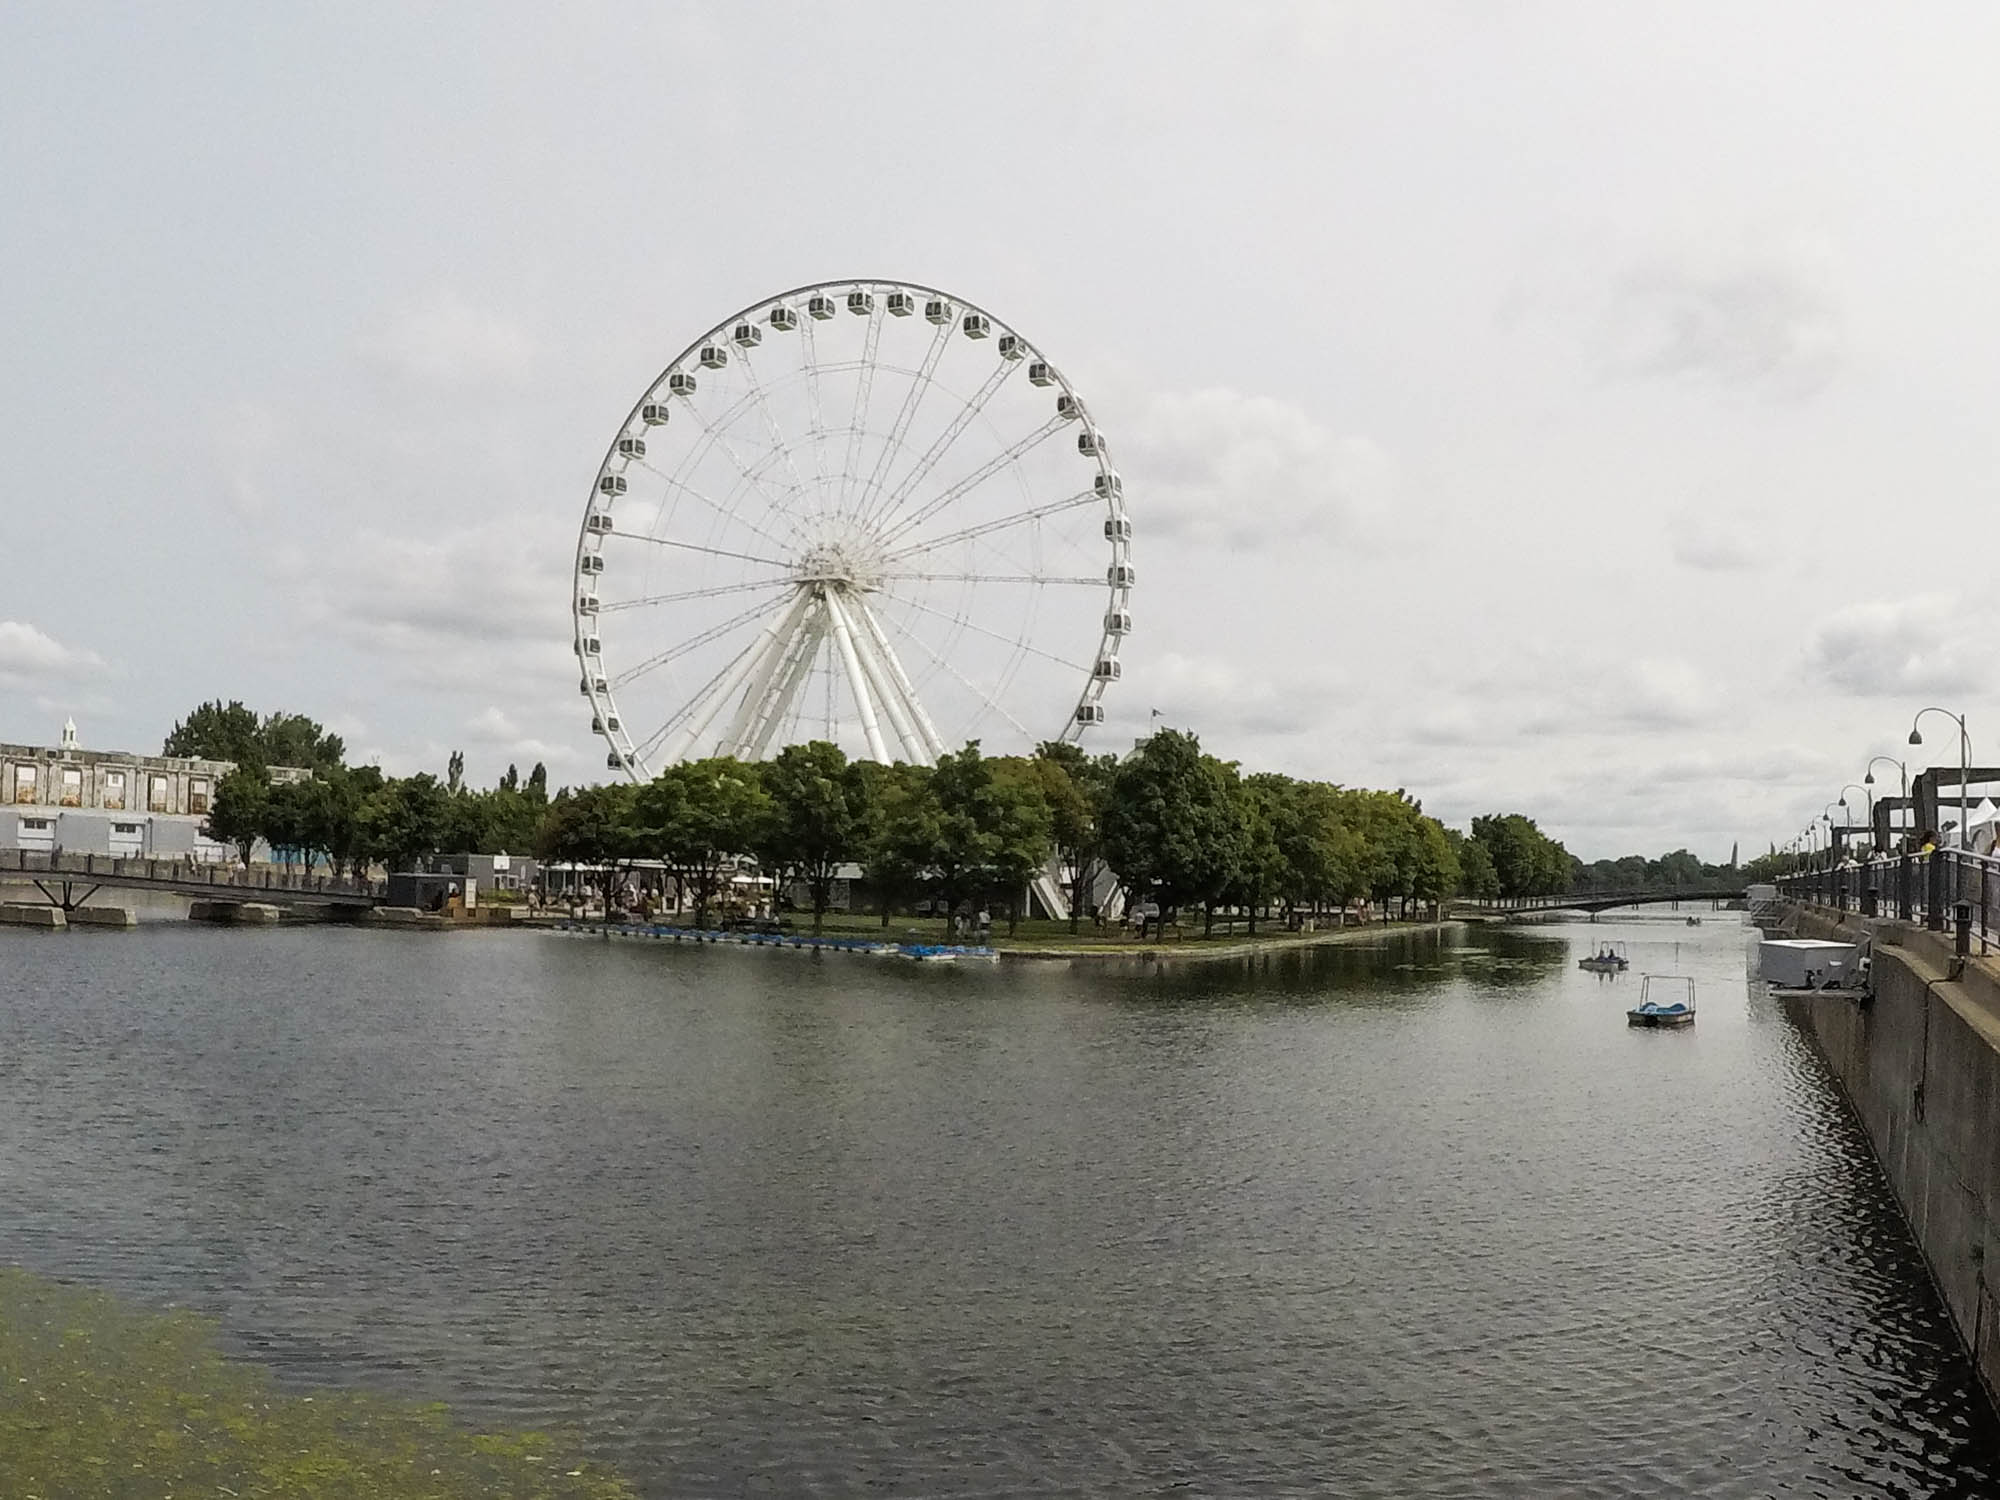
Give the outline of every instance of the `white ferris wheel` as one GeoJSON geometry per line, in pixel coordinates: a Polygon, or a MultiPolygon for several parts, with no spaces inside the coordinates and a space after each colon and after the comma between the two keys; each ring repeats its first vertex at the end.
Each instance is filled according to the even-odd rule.
{"type": "Polygon", "coordinates": [[[781,745],[822,738],[873,760],[925,763],[973,738],[1025,751],[1043,739],[1073,739],[1105,717],[1100,696],[1120,675],[1119,647],[1131,628],[1131,523],[1105,438],[1060,370],[1022,335],[964,299],[910,283],[862,280],[809,285],[750,305],[693,341],[647,389],[619,429],[593,484],[577,546],[573,590],[574,638],[594,731],[608,742],[607,766],[642,781],[665,763],[718,754],[760,759],[781,745]]]}

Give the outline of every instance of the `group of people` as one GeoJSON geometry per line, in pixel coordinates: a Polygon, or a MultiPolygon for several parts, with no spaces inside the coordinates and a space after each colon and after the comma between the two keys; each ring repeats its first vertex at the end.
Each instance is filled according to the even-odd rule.
{"type": "Polygon", "coordinates": [[[991,916],[987,907],[981,906],[975,913],[963,910],[954,910],[949,914],[948,927],[951,938],[955,941],[971,938],[982,944],[987,942],[991,935],[991,916]]]}

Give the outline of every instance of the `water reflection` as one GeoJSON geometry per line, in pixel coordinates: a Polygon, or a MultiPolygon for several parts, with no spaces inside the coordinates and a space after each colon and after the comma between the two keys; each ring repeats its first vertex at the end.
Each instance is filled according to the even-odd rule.
{"type": "Polygon", "coordinates": [[[931,970],[842,957],[656,948],[519,934],[448,940],[356,932],[155,930],[107,945],[1,933],[0,1172],[0,1257],[200,1306],[296,1380],[367,1381],[505,1426],[571,1425],[656,1495],[1192,1493],[1936,1494],[1993,1482],[1994,1428],[1861,1138],[1808,1048],[1746,995],[1738,927],[1618,923],[1417,934],[1212,966],[931,970]],[[1623,1025],[1642,971],[1694,974],[1702,1019],[1690,1033],[1653,1035],[1623,1025]],[[1606,984],[1574,960],[1601,937],[1628,942],[1635,970],[1606,984]]]}

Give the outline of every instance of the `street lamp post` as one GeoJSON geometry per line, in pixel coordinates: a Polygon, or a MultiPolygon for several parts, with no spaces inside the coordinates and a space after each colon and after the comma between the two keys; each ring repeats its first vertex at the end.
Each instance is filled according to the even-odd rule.
{"type": "Polygon", "coordinates": [[[1867,787],[1849,783],[1843,786],[1839,804],[1851,821],[1851,812],[1845,796],[1846,790],[1857,790],[1863,793],[1865,801],[1866,821],[1870,831],[1871,845],[1873,838],[1873,823],[1872,792],[1867,787]]]}
{"type": "Polygon", "coordinates": [[[1961,779],[1959,785],[1960,817],[1958,830],[1961,849],[1969,849],[1969,834],[1967,804],[1970,758],[1970,741],[1965,716],[1939,707],[1927,707],[1920,710],[1914,718],[1909,738],[1909,745],[1920,746],[1923,741],[1917,726],[1923,714],[1937,712],[1952,720],[1958,726],[1961,752],[1961,779]]]}
{"type": "Polygon", "coordinates": [[[1900,780],[1900,794],[1907,816],[1908,786],[1907,763],[1885,755],[1878,755],[1870,759],[1864,778],[1864,784],[1870,787],[1874,784],[1873,769],[1877,763],[1885,761],[1897,767],[1900,780]]]}

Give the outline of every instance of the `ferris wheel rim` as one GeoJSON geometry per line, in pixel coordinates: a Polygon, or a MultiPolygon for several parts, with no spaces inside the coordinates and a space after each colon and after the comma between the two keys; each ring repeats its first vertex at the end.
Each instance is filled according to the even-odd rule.
{"type": "MultiPolygon", "coordinates": [[[[611,516],[607,476],[623,477],[636,462],[673,487],[695,494],[717,512],[705,540],[714,543],[720,530],[732,524],[759,531],[735,514],[753,493],[775,510],[754,469],[730,449],[723,434],[745,407],[755,402],[775,441],[771,451],[794,472],[789,497],[826,496],[821,440],[845,434],[850,469],[859,446],[868,435],[866,404],[877,368],[913,378],[896,425],[881,446],[854,520],[895,521],[880,541],[899,543],[883,560],[902,562],[1052,514],[1102,504],[1111,565],[1103,578],[1035,574],[903,573],[881,575],[911,582],[961,582],[967,590],[979,584],[1033,584],[1027,623],[1032,625],[1043,587],[1053,584],[1105,589],[1106,611],[1089,664],[1078,663],[944,612],[880,585],[880,594],[916,611],[949,620],[959,632],[972,628],[1011,647],[999,689],[1003,693],[1030,654],[1083,674],[1083,681],[1060,729],[1046,738],[1075,743],[1092,723],[1102,723],[1101,700],[1130,629],[1130,523],[1120,479],[1084,399],[1064,373],[1008,323],[980,304],[939,287],[899,278],[861,277],[820,279],[755,299],[722,318],[687,343],[643,390],[618,427],[595,474],[575,550],[571,578],[572,643],[593,717],[593,731],[611,747],[606,764],[636,782],[649,778],[651,760],[673,741],[676,722],[695,712],[707,715],[678,759],[695,750],[717,710],[740,691],[746,693],[736,720],[751,712],[747,689],[767,690],[774,671],[788,671],[785,705],[797,696],[798,642],[811,634],[794,619],[812,596],[838,642],[812,639],[805,662],[808,674],[822,644],[827,650],[828,731],[833,731],[833,664],[837,653],[844,664],[874,759],[888,759],[878,725],[871,716],[869,687],[877,689],[885,714],[923,720],[920,736],[899,718],[895,725],[899,744],[928,743],[934,755],[944,749],[887,636],[891,630],[915,645],[1029,740],[1034,734],[994,696],[971,683],[902,620],[889,618],[887,632],[864,596],[848,597],[848,585],[817,590],[800,576],[798,555],[770,557],[695,542],[616,531],[611,516]],[[756,341],[731,350],[732,329],[760,325],[782,306],[793,315],[780,331],[800,333],[807,360],[781,379],[813,385],[824,373],[857,369],[861,382],[858,410],[847,428],[810,428],[819,483],[810,486],[797,468],[793,447],[784,442],[749,353],[756,341]],[[1085,489],[1001,519],[925,540],[922,526],[993,475],[1017,468],[1023,452],[1073,422],[1080,433],[1095,436],[1091,483],[1085,489]],[[1034,356],[1044,374],[1034,384],[1054,387],[1058,415],[912,514],[897,517],[897,508],[981,413],[1023,353],[1034,356]],[[944,304],[948,318],[925,315],[938,328],[921,372],[878,360],[876,352],[885,316],[869,302],[867,341],[860,359],[818,366],[811,324],[799,310],[837,295],[855,313],[854,295],[882,298],[894,293],[944,304]],[[601,605],[592,580],[602,573],[602,547],[612,535],[751,562],[774,569],[772,576],[601,605]],[[732,594],[776,594],[689,641],[612,675],[606,670],[599,618],[669,601],[732,594]],[[766,627],[645,740],[636,739],[619,714],[615,689],[630,684],[665,658],[753,626],[762,619],[766,627]],[[625,447],[628,439],[652,428],[645,410],[669,391],[682,397],[703,437],[697,456],[721,446],[742,478],[730,484],[728,509],[645,461],[643,442],[635,459],[625,447]],[[967,398],[932,379],[936,361],[956,330],[971,334],[970,314],[1015,343],[1019,353],[1004,353],[974,398],[967,398]],[[889,471],[917,405],[934,385],[960,400],[963,409],[883,502],[889,471]],[[739,355],[752,388],[723,413],[705,417],[694,407],[691,371],[717,348],[739,355]],[[790,621],[784,641],[767,636],[782,621],[790,621]],[[675,378],[690,373],[686,391],[673,390],[675,378]],[[595,574],[585,560],[599,558],[595,574]]],[[[779,722],[760,727],[752,758],[761,758],[779,722]]],[[[656,531],[673,519],[673,507],[664,504],[654,517],[656,531]]],[[[839,502],[844,504],[856,476],[843,470],[839,502]]],[[[782,552],[788,543],[760,531],[782,552]]],[[[792,723],[799,727],[804,709],[801,699],[792,723]]],[[[818,390],[810,397],[818,415],[818,390]]],[[[814,311],[814,322],[831,316],[814,311]]]]}

